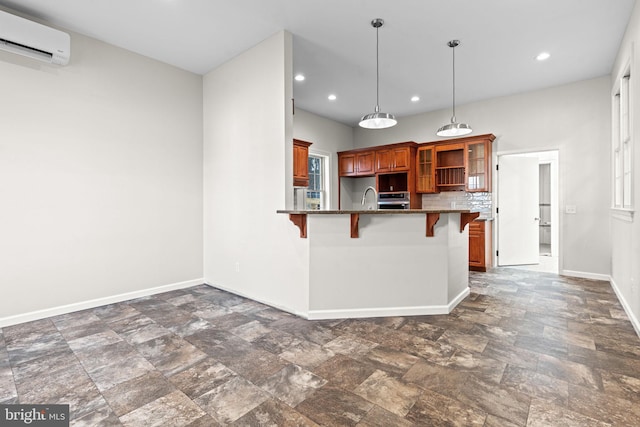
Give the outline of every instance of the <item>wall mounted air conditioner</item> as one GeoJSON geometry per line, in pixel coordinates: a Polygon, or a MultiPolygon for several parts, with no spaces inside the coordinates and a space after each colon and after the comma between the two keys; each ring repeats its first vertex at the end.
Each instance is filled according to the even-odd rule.
{"type": "Polygon", "coordinates": [[[70,38],[69,34],[23,18],[1,11],[0,12],[0,49],[46,62],[61,65],[67,65],[70,58],[70,38]]]}

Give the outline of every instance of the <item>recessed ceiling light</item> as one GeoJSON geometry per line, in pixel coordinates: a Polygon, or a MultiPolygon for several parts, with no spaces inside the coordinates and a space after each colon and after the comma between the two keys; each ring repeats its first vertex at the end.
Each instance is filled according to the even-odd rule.
{"type": "Polygon", "coordinates": [[[420,97],[416,95],[417,96],[412,96],[411,99],[412,102],[418,102],[420,99],[420,97]]]}
{"type": "Polygon", "coordinates": [[[298,74],[293,78],[297,81],[303,81],[305,80],[305,76],[302,74],[298,74]]]}
{"type": "Polygon", "coordinates": [[[328,96],[328,100],[333,101],[337,99],[336,95],[335,94],[331,94],[328,96]]]}
{"type": "Polygon", "coordinates": [[[536,60],[541,61],[547,60],[551,55],[547,52],[542,52],[536,56],[536,60]]]}

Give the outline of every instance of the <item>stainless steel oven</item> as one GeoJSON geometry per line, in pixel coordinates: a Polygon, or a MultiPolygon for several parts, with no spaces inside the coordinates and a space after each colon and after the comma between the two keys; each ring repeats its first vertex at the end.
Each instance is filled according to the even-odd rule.
{"type": "Polygon", "coordinates": [[[391,209],[399,210],[410,209],[410,194],[407,192],[383,192],[378,194],[378,209],[393,210],[391,209]]]}

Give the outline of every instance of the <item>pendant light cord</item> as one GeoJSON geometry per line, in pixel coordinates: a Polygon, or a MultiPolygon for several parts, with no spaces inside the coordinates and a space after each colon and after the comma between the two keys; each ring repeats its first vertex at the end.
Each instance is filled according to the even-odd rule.
{"type": "Polygon", "coordinates": [[[379,26],[376,26],[376,105],[375,112],[379,112],[379,26]]]}
{"type": "Polygon", "coordinates": [[[452,66],[453,72],[453,91],[452,100],[453,110],[452,123],[455,122],[455,70],[455,43],[452,47],[452,62],[453,68],[452,66]]]}

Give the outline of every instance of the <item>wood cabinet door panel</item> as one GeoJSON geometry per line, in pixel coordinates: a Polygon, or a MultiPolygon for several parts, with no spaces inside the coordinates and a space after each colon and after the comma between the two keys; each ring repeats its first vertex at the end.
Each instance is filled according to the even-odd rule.
{"type": "Polygon", "coordinates": [[[416,165],[417,169],[416,174],[416,191],[419,193],[436,193],[435,180],[435,163],[434,150],[433,146],[428,146],[426,147],[420,147],[417,151],[416,165]]]}
{"type": "Polygon", "coordinates": [[[407,148],[403,148],[394,150],[393,159],[394,160],[393,164],[394,170],[398,171],[409,170],[410,166],[410,150],[407,146],[407,148]]]}
{"type": "Polygon", "coordinates": [[[472,221],[469,225],[469,268],[472,270],[481,271],[485,271],[492,266],[492,251],[491,222],[481,221],[472,221]]]}
{"type": "Polygon", "coordinates": [[[338,157],[339,167],[339,176],[367,176],[374,175],[374,169],[375,151],[365,151],[367,152],[353,153],[339,153],[338,157]]]}
{"type": "Polygon", "coordinates": [[[375,151],[365,152],[356,154],[357,170],[357,175],[370,175],[374,174],[374,165],[375,151]]]}
{"type": "Polygon", "coordinates": [[[390,150],[378,150],[375,155],[376,161],[376,172],[389,172],[393,170],[393,152],[390,150]]]}
{"type": "Polygon", "coordinates": [[[352,176],[356,174],[356,170],[355,155],[353,154],[344,154],[339,156],[339,176],[352,176]]]}
{"type": "Polygon", "coordinates": [[[376,161],[376,172],[382,172],[407,171],[410,169],[411,163],[411,149],[408,147],[403,147],[401,148],[377,150],[375,155],[376,161]]]}
{"type": "Polygon", "coordinates": [[[467,173],[466,176],[465,190],[469,192],[489,192],[492,190],[491,185],[491,176],[492,170],[491,163],[491,141],[481,141],[479,142],[467,142],[465,152],[465,165],[467,173]]]}
{"type": "Polygon", "coordinates": [[[303,179],[308,176],[308,154],[307,150],[302,147],[294,146],[294,178],[301,178],[303,179]]]}
{"type": "Polygon", "coordinates": [[[308,164],[309,147],[311,143],[304,141],[293,139],[293,185],[299,187],[306,187],[309,185],[308,164]]]}
{"type": "Polygon", "coordinates": [[[470,266],[484,267],[485,250],[484,223],[474,221],[469,224],[469,262],[470,266]]]}

